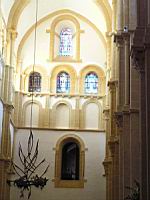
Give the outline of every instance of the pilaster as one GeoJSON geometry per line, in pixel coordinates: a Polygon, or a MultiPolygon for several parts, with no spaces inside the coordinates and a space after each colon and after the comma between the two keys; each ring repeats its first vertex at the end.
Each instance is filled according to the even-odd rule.
{"type": "Polygon", "coordinates": [[[118,146],[119,142],[118,137],[110,137],[109,141],[108,142],[109,147],[111,154],[112,164],[111,168],[112,172],[111,174],[112,186],[111,191],[112,189],[111,193],[112,195],[111,199],[114,200],[119,200],[118,190],[119,188],[119,157],[118,146]]]}
{"type": "Polygon", "coordinates": [[[16,63],[14,48],[16,37],[17,39],[17,34],[16,30],[12,29],[8,29],[7,32],[7,65],[13,66],[14,67],[16,63]]]}
{"type": "Polygon", "coordinates": [[[77,128],[78,129],[80,125],[80,106],[79,108],[80,102],[80,98],[78,97],[76,97],[76,101],[75,114],[75,128],[77,128]]]}
{"type": "Polygon", "coordinates": [[[119,141],[119,157],[118,155],[119,165],[118,169],[119,171],[119,187],[118,191],[119,199],[120,200],[124,199],[123,195],[124,185],[124,176],[123,178],[124,174],[124,147],[123,132],[123,113],[121,112],[116,112],[114,113],[115,121],[117,126],[117,130],[119,141]]]}
{"type": "Polygon", "coordinates": [[[105,172],[106,180],[106,192],[107,190],[106,195],[106,200],[112,200],[112,161],[110,157],[109,159],[105,159],[103,163],[104,168],[105,172]]]}
{"type": "Polygon", "coordinates": [[[49,110],[50,106],[50,101],[49,103],[50,99],[48,95],[44,98],[46,98],[45,109],[43,109],[44,120],[43,121],[43,127],[45,128],[49,128],[50,115],[48,114],[50,114],[49,110]]]}
{"type": "Polygon", "coordinates": [[[117,59],[118,61],[116,65],[116,72],[117,72],[116,76],[116,80],[118,80],[117,96],[117,100],[116,105],[117,103],[117,109],[118,111],[122,110],[122,108],[124,104],[124,94],[125,74],[124,76],[125,72],[124,61],[125,61],[124,52],[124,42],[123,37],[121,33],[119,33],[114,36],[114,42],[116,43],[117,49],[117,59]]]}
{"type": "Polygon", "coordinates": [[[140,78],[139,96],[140,100],[140,106],[139,121],[140,139],[141,143],[140,144],[141,150],[140,154],[141,162],[141,175],[140,179],[141,185],[141,199],[147,200],[149,199],[148,192],[148,171],[147,164],[148,156],[147,145],[148,137],[146,133],[146,103],[145,99],[146,95],[146,89],[145,70],[145,55],[144,38],[145,32],[144,28],[138,27],[136,31],[134,36],[133,43],[131,50],[131,54],[134,68],[138,71],[140,78]]]}
{"type": "Polygon", "coordinates": [[[13,106],[8,104],[5,104],[4,102],[3,107],[4,105],[3,117],[2,134],[2,143],[1,147],[0,162],[0,196],[0,200],[7,200],[9,199],[10,191],[9,186],[7,184],[8,172],[11,156],[11,145],[10,128],[10,118],[11,112],[13,108],[13,106]]]}
{"type": "Polygon", "coordinates": [[[116,110],[116,93],[117,81],[109,81],[108,84],[110,92],[110,127],[111,125],[110,132],[110,136],[115,136],[116,132],[116,126],[114,122],[114,113],[116,110]]]}
{"type": "Polygon", "coordinates": [[[123,33],[124,42],[125,50],[124,49],[125,53],[125,95],[124,93],[125,98],[125,102],[124,102],[126,106],[130,104],[130,61],[129,57],[130,55],[129,56],[130,48],[130,34],[128,33],[123,33]]]}

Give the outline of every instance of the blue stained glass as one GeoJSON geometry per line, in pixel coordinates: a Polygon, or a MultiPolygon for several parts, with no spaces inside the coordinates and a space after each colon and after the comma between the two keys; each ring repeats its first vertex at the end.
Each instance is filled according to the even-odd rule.
{"type": "Polygon", "coordinates": [[[69,93],[70,89],[70,78],[69,74],[65,72],[62,72],[58,74],[57,79],[57,92],[60,93],[69,93]]]}
{"type": "Polygon", "coordinates": [[[72,56],[73,54],[73,37],[72,32],[70,28],[63,28],[60,33],[60,40],[59,55],[62,56],[72,56]]]}
{"type": "Polygon", "coordinates": [[[98,93],[98,76],[93,72],[91,72],[87,74],[85,78],[85,93],[94,93],[94,94],[98,93]]]}

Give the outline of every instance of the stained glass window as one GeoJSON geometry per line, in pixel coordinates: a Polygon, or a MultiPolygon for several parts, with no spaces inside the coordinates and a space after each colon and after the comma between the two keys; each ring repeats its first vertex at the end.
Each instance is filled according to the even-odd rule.
{"type": "Polygon", "coordinates": [[[29,92],[40,92],[41,90],[41,77],[40,73],[36,72],[32,73],[31,73],[29,77],[29,92]]]}
{"type": "Polygon", "coordinates": [[[70,78],[69,74],[65,72],[62,72],[58,74],[57,79],[57,92],[60,93],[69,93],[70,89],[70,78]]]}
{"type": "Polygon", "coordinates": [[[85,78],[85,93],[94,93],[94,94],[98,93],[98,76],[93,72],[91,72],[87,74],[85,78]]]}
{"type": "Polygon", "coordinates": [[[60,39],[59,54],[61,56],[72,56],[73,54],[73,39],[72,30],[69,28],[63,28],[60,33],[60,39]]]}

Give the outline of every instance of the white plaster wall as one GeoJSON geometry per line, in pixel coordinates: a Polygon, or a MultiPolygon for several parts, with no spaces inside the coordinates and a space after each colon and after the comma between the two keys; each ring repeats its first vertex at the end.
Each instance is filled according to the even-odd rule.
{"type": "MultiPolygon", "coordinates": [[[[38,14],[38,20],[48,15],[49,14],[59,10],[65,9],[69,9],[72,10],[77,13],[81,14],[89,19],[95,24],[96,24],[99,29],[100,29],[105,33],[107,30],[106,25],[106,21],[103,14],[103,10],[102,12],[100,5],[99,8],[95,2],[96,1],[90,0],[75,0],[77,1],[71,0],[61,0],[63,1],[58,0],[52,1],[54,0],[39,0],[38,7],[39,7],[38,14]]],[[[18,24],[18,30],[17,30],[20,34],[18,35],[17,42],[18,44],[25,33],[30,27],[32,25],[35,23],[35,1],[32,0],[26,7],[23,11],[20,17],[18,24]],[[29,13],[32,13],[32,15],[29,15],[29,13]]]]}
{"type": "Polygon", "coordinates": [[[3,72],[3,64],[1,58],[0,60],[0,97],[1,95],[1,90],[2,82],[3,76],[2,78],[3,72]]]}
{"type": "Polygon", "coordinates": [[[88,129],[98,129],[99,125],[98,127],[99,121],[99,117],[100,113],[99,112],[99,108],[97,104],[95,103],[90,103],[86,105],[85,110],[85,128],[88,129]]]}
{"type": "Polygon", "coordinates": [[[56,122],[55,127],[60,128],[69,128],[69,118],[71,117],[69,113],[69,111],[70,111],[68,106],[64,104],[60,103],[62,104],[59,104],[56,108],[56,118],[55,116],[56,122]]]}
{"type": "Polygon", "coordinates": [[[1,149],[2,135],[2,130],[3,116],[3,105],[1,101],[0,102],[0,152],[1,154],[1,149]]]}
{"type": "MultiPolygon", "coordinates": [[[[105,151],[105,133],[101,132],[102,133],[96,132],[87,132],[59,131],[55,131],[33,130],[34,138],[34,145],[38,138],[40,139],[39,148],[39,161],[44,158],[46,158],[45,166],[50,162],[50,167],[46,175],[49,180],[46,186],[43,190],[37,189],[33,187],[32,192],[31,200],[42,200],[40,199],[49,200],[105,200],[105,178],[103,177],[104,171],[102,164],[104,159],[105,151]],[[52,148],[56,147],[56,143],[59,138],[68,134],[74,134],[79,136],[84,142],[86,148],[88,148],[85,154],[85,179],[87,179],[84,189],[75,188],[77,189],[70,188],[66,189],[67,188],[55,188],[52,179],[54,178],[55,168],[55,150],[52,148]]],[[[21,130],[21,129],[16,132],[14,152],[14,158],[15,162],[19,164],[18,155],[18,145],[19,141],[20,141],[25,151],[29,132],[29,130],[21,130]]],[[[19,189],[12,186],[11,189],[11,200],[19,200],[19,189]]],[[[42,173],[42,170],[44,170],[44,166],[38,171],[42,173]]]]}
{"type": "MultiPolygon", "coordinates": [[[[34,127],[38,127],[39,123],[39,113],[40,115],[39,110],[39,105],[34,103],[32,105],[32,126],[34,127]]],[[[27,105],[25,112],[25,125],[26,127],[30,127],[31,113],[30,115],[31,111],[31,104],[27,105]]]]}
{"type": "Polygon", "coordinates": [[[2,13],[6,24],[7,24],[8,16],[9,18],[9,13],[13,4],[15,0],[2,0],[0,1],[1,5],[2,13]]]}
{"type": "Polygon", "coordinates": [[[13,154],[13,150],[14,140],[14,127],[12,123],[10,123],[10,131],[11,145],[11,156],[13,154]]]}

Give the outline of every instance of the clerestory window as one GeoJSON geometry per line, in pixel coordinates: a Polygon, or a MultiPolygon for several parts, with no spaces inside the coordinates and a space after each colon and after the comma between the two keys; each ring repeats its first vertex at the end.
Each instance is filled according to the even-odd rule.
{"type": "Polygon", "coordinates": [[[68,73],[64,72],[60,72],[57,76],[57,85],[56,83],[57,87],[56,89],[57,93],[69,93],[70,91],[70,77],[68,73]]]}
{"type": "Polygon", "coordinates": [[[90,93],[95,94],[99,93],[98,92],[98,78],[97,74],[93,73],[95,72],[91,72],[87,74],[85,78],[85,93],[90,94],[90,93]]]}
{"type": "Polygon", "coordinates": [[[73,37],[72,30],[69,28],[63,28],[60,33],[60,39],[59,54],[61,56],[73,56],[73,37]]]}
{"type": "Polygon", "coordinates": [[[28,88],[29,92],[40,92],[41,90],[41,77],[40,73],[36,72],[32,72],[29,77],[29,90],[28,88]]]}

